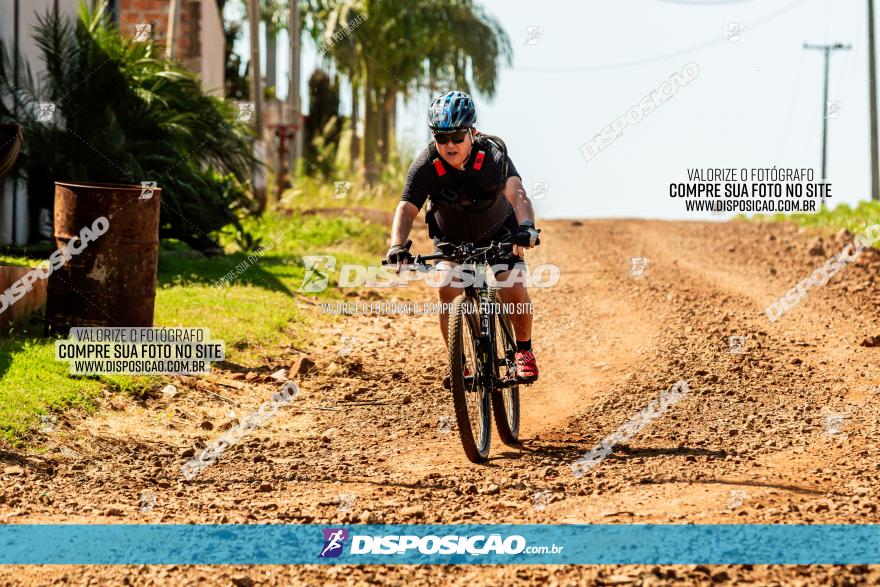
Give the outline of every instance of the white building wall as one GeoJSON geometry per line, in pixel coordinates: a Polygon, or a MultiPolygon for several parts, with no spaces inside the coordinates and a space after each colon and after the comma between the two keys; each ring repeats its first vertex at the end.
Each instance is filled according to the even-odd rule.
{"type": "MultiPolygon", "coordinates": [[[[26,189],[24,182],[20,181],[15,186],[13,180],[0,180],[0,244],[12,243],[14,233],[16,243],[25,243],[29,236],[26,189]],[[15,208],[15,220],[13,221],[13,208],[15,208]],[[13,232],[13,222],[16,228],[13,232]]],[[[39,72],[43,67],[40,51],[32,36],[39,16],[54,8],[56,0],[16,0],[19,8],[19,50],[26,59],[33,73],[39,72]]],[[[13,51],[15,18],[15,0],[0,0],[0,39],[10,55],[13,51]]],[[[58,8],[62,15],[76,16],[77,0],[58,0],[58,8]]]]}

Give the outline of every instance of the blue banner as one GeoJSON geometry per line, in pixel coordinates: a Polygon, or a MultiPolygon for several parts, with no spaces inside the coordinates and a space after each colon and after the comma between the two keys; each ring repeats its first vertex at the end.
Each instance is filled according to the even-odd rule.
{"type": "Polygon", "coordinates": [[[469,564],[880,564],[880,525],[335,525],[130,525],[0,525],[0,564],[469,564]]]}

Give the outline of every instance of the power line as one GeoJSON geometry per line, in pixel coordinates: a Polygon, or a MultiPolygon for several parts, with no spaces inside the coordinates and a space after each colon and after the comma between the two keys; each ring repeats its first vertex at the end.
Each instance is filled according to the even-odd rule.
{"type": "Polygon", "coordinates": [[[716,6],[732,4],[738,4],[756,1],[754,0],[702,0],[704,1],[696,0],[654,0],[657,1],[673,4],[692,6],[716,6]]]}
{"type": "Polygon", "coordinates": [[[788,83],[792,90],[791,98],[789,106],[786,110],[787,113],[784,128],[782,139],[782,143],[778,152],[777,158],[781,158],[789,139],[792,119],[797,101],[801,94],[800,89],[803,76],[802,66],[805,54],[801,54],[796,67],[795,66],[796,76],[794,84],[788,83]]]}
{"type": "MultiPolygon", "coordinates": [[[[629,67],[633,67],[666,60],[688,54],[711,46],[716,44],[726,42],[721,36],[669,53],[643,59],[591,66],[559,67],[514,67],[511,71],[542,73],[575,73],[599,71],[629,67]]],[[[746,26],[750,29],[757,28],[807,0],[795,0],[760,20],[746,26]]]]}

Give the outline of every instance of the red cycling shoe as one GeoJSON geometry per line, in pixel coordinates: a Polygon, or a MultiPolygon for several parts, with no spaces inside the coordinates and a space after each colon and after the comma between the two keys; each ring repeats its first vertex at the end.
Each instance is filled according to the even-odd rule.
{"type": "Polygon", "coordinates": [[[524,383],[530,383],[537,380],[539,373],[535,355],[532,351],[517,351],[515,354],[515,362],[517,381],[524,383]]]}
{"type": "MultiPolygon", "coordinates": [[[[442,382],[442,386],[446,389],[451,389],[451,382],[450,377],[448,374],[443,377],[442,382]]],[[[466,363],[463,367],[463,374],[465,378],[471,377],[470,371],[466,363]]]]}

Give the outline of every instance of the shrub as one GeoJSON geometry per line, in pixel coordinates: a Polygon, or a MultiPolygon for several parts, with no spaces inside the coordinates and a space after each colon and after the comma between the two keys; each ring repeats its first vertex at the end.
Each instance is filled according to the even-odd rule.
{"type": "Polygon", "coordinates": [[[251,134],[246,125],[236,122],[233,106],[202,91],[197,77],[161,57],[161,48],[151,41],[141,42],[124,38],[110,20],[104,2],[92,11],[81,1],[78,19],[64,19],[56,12],[48,12],[39,18],[34,34],[46,68],[36,80],[20,55],[12,55],[0,44],[0,121],[15,121],[23,126],[25,143],[17,171],[28,181],[29,195],[37,206],[53,209],[54,181],[139,184],[143,181],[156,181],[162,190],[161,236],[177,238],[201,250],[217,246],[209,235],[230,223],[241,229],[236,212],[251,209],[244,187],[257,164],[251,152],[251,134]],[[52,102],[56,107],[51,125],[38,121],[39,102],[52,102]],[[12,83],[13,60],[18,60],[22,78],[17,89],[12,83]]]}

